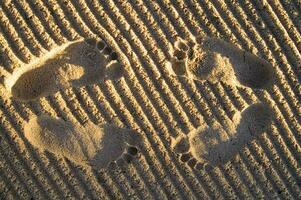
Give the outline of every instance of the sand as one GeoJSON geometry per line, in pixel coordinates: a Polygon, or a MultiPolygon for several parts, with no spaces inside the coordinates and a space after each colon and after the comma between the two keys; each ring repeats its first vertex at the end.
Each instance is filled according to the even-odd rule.
{"type": "Polygon", "coordinates": [[[300,59],[300,4],[296,1],[222,1],[167,1],[123,1],[117,0],[95,1],[40,1],[9,0],[0,2],[0,191],[0,199],[301,199],[301,160],[300,59]]]}

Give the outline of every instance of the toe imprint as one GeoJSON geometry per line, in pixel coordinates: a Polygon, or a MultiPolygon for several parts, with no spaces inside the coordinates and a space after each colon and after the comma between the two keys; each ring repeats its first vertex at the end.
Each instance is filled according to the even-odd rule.
{"type": "Polygon", "coordinates": [[[68,87],[78,87],[103,81],[105,78],[112,79],[120,78],[123,74],[123,69],[118,60],[118,55],[108,46],[103,41],[92,38],[87,38],[66,44],[51,51],[38,60],[23,67],[14,73],[5,81],[6,87],[10,90],[13,97],[18,100],[25,101],[34,100],[41,97],[50,95],[61,89],[64,89],[68,87]]]}
{"type": "Polygon", "coordinates": [[[106,124],[98,126],[92,123],[88,123],[83,126],[75,125],[69,122],[64,121],[61,119],[44,115],[42,116],[30,119],[24,128],[24,132],[25,136],[32,145],[43,151],[48,151],[57,155],[65,157],[81,165],[90,165],[95,168],[105,168],[109,163],[117,160],[125,153],[129,145],[131,145],[131,149],[130,153],[134,154],[137,153],[137,146],[141,145],[142,141],[140,136],[135,132],[131,130],[120,128],[110,124],[106,124]]]}

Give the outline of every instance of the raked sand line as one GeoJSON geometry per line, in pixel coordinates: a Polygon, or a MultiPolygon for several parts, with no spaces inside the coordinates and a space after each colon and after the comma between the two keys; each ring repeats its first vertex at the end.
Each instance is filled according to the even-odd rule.
{"type": "Polygon", "coordinates": [[[112,162],[124,157],[127,161],[132,156],[137,154],[138,149],[143,143],[142,137],[137,132],[127,129],[118,127],[110,124],[96,125],[92,123],[88,123],[83,126],[76,125],[70,122],[67,122],[59,118],[56,118],[45,115],[41,115],[41,116],[30,119],[24,127],[24,132],[25,136],[32,145],[36,147],[41,151],[48,151],[58,156],[67,158],[76,163],[84,166],[89,165],[95,168],[105,168],[112,162]]]}
{"type": "Polygon", "coordinates": [[[180,136],[173,141],[172,145],[175,151],[179,153],[190,153],[199,163],[206,163],[214,166],[225,163],[235,156],[245,145],[259,135],[266,132],[272,121],[272,112],[269,106],[262,103],[257,103],[250,106],[241,112],[235,115],[233,119],[233,123],[229,126],[228,130],[224,130],[220,125],[215,125],[211,127],[206,126],[202,126],[190,132],[186,135],[180,136]]]}
{"type": "Polygon", "coordinates": [[[116,53],[102,41],[90,38],[88,39],[84,39],[69,43],[60,48],[57,48],[56,51],[52,51],[47,54],[39,60],[37,60],[33,63],[25,66],[6,80],[6,87],[10,90],[13,97],[18,100],[25,101],[34,100],[41,97],[50,95],[61,89],[64,89],[68,87],[78,87],[103,81],[106,79],[116,79],[121,77],[123,72],[123,68],[117,59],[118,57],[116,53]]]}
{"type": "Polygon", "coordinates": [[[263,59],[256,56],[220,39],[207,37],[197,37],[199,38],[194,38],[195,42],[190,42],[180,39],[174,44],[173,56],[170,62],[168,62],[167,66],[170,72],[175,75],[184,76],[200,81],[209,81],[214,83],[222,81],[228,84],[249,87],[255,89],[267,89],[274,83],[275,73],[272,65],[263,59]]]}

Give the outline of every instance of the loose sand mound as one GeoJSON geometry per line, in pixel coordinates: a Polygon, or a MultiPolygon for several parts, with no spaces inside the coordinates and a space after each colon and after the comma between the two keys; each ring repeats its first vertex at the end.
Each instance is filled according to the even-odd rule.
{"type": "Polygon", "coordinates": [[[202,1],[189,0],[127,1],[114,0],[96,1],[81,0],[77,1],[41,1],[7,0],[0,3],[0,199],[301,199],[301,129],[300,42],[301,36],[300,13],[301,7],[297,0],[285,1],[234,0],[202,1]],[[97,146],[90,148],[90,138],[97,140],[107,135],[94,125],[86,124],[110,124],[131,130],[143,137],[143,144],[137,148],[124,146],[124,140],[110,134],[115,139],[102,141],[115,141],[118,145],[106,143],[108,150],[98,152],[97,146]],[[101,169],[91,166],[83,152],[79,150],[79,141],[83,141],[85,150],[91,159],[95,154],[100,156],[95,160],[108,167],[101,169]],[[183,142],[181,154],[171,144],[184,138],[190,142],[183,142]],[[269,107],[252,107],[257,101],[269,107]],[[122,158],[108,165],[108,161],[113,161],[124,151],[122,158]],[[41,116],[58,116],[53,119],[41,116]],[[51,140],[46,134],[55,138],[51,140]]]}

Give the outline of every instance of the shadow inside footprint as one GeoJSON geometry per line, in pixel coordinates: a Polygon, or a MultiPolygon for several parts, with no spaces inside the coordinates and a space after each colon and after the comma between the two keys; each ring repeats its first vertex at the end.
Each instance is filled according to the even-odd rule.
{"type": "Polygon", "coordinates": [[[57,52],[49,52],[54,54],[51,58],[44,60],[34,66],[26,66],[32,70],[29,70],[20,75],[20,76],[11,87],[11,91],[13,98],[23,101],[33,100],[45,96],[47,96],[61,89],[64,89],[68,87],[78,87],[103,81],[105,78],[114,79],[120,78],[123,73],[122,65],[118,62],[116,53],[102,41],[90,38],[88,39],[80,40],[69,44],[64,49],[57,52]]]}
{"type": "Polygon", "coordinates": [[[261,134],[267,130],[272,121],[271,110],[267,105],[261,103],[257,103],[250,106],[246,109],[240,114],[235,116],[235,124],[236,130],[232,133],[227,133],[222,127],[218,126],[210,127],[206,126],[189,133],[188,136],[184,136],[184,138],[177,139],[174,146],[175,151],[179,153],[187,153],[190,151],[193,157],[202,163],[207,163],[213,166],[215,166],[226,162],[235,156],[245,145],[256,137],[261,134]]]}
{"type": "Polygon", "coordinates": [[[140,147],[142,140],[139,134],[131,130],[123,128],[117,127],[115,125],[107,124],[100,125],[98,126],[92,123],[88,123],[83,126],[76,125],[58,118],[55,118],[45,115],[44,115],[30,119],[24,128],[24,132],[25,136],[30,143],[42,151],[48,151],[59,156],[65,157],[72,161],[81,165],[89,165],[95,168],[106,168],[108,164],[122,157],[122,156],[130,147],[133,148],[140,147]]]}

